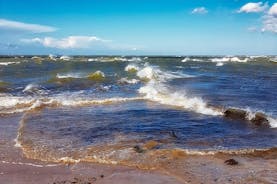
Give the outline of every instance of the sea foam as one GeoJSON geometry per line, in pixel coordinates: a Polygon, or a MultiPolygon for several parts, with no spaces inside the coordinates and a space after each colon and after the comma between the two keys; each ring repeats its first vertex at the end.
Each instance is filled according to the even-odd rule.
{"type": "MultiPolygon", "coordinates": [[[[156,67],[147,66],[139,71],[138,70],[137,76],[140,78],[145,78],[149,80],[146,85],[142,87],[138,90],[140,94],[144,94],[146,99],[160,103],[166,105],[174,106],[179,107],[199,113],[203,114],[212,115],[222,115],[223,113],[219,110],[209,107],[201,98],[197,97],[191,97],[187,95],[185,91],[176,91],[174,92],[169,90],[165,83],[168,80],[175,78],[182,78],[186,75],[178,75],[178,73],[166,72],[161,71],[160,69],[156,67]]],[[[186,77],[190,77],[188,74],[186,77]]]]}

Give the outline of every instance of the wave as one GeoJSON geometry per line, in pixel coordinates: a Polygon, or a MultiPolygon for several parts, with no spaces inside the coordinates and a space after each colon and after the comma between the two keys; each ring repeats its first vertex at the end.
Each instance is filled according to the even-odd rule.
{"type": "MultiPolygon", "coordinates": [[[[227,114],[223,114],[230,108],[225,109],[220,107],[209,106],[202,98],[198,97],[194,97],[186,94],[186,91],[173,91],[169,89],[165,82],[173,78],[184,77],[184,76],[168,72],[163,72],[157,67],[150,66],[146,66],[137,72],[137,76],[142,79],[147,79],[147,83],[138,90],[139,93],[144,95],[145,99],[157,102],[161,104],[172,106],[185,109],[196,112],[201,114],[217,116],[224,116],[227,114]]],[[[265,113],[255,112],[256,113],[246,110],[246,116],[249,117],[247,120],[257,125],[263,124],[262,120],[269,123],[270,127],[275,128],[277,127],[277,119],[267,115],[265,113]]],[[[187,77],[192,77],[188,75],[187,77]]]]}
{"type": "Polygon", "coordinates": [[[190,78],[195,76],[184,74],[180,72],[168,72],[162,71],[156,66],[147,66],[147,65],[143,68],[138,70],[137,75],[140,79],[145,80],[150,80],[160,82],[164,82],[168,80],[179,78],[190,78]]]}
{"type": "Polygon", "coordinates": [[[86,78],[92,80],[103,80],[105,78],[105,74],[101,71],[98,70],[98,71],[87,74],[79,73],[73,73],[59,74],[59,72],[56,76],[56,79],[62,79],[60,80],[67,79],[81,79],[86,78]]]}
{"type": "Polygon", "coordinates": [[[184,109],[188,109],[194,111],[198,113],[210,115],[222,115],[223,113],[221,110],[210,107],[200,98],[196,97],[189,97],[185,91],[180,92],[176,92],[170,91],[164,83],[165,82],[170,79],[176,78],[191,77],[190,75],[186,75],[178,73],[163,72],[157,67],[147,66],[137,72],[137,76],[142,79],[147,79],[148,81],[146,85],[142,87],[138,90],[140,94],[143,94],[146,99],[157,102],[162,104],[167,105],[184,108],[184,109]]]}
{"type": "Polygon", "coordinates": [[[136,84],[140,81],[136,79],[135,79],[121,78],[118,82],[121,84],[136,84]]]}
{"type": "Polygon", "coordinates": [[[72,79],[76,78],[76,79],[80,78],[84,78],[84,76],[82,74],[78,73],[74,73],[60,74],[58,73],[56,76],[56,78],[61,79],[74,78],[72,79]]]}
{"type": "Polygon", "coordinates": [[[275,58],[270,58],[270,61],[276,63],[277,63],[277,57],[273,57],[275,58]]]}
{"type": "Polygon", "coordinates": [[[202,114],[211,115],[223,115],[223,113],[220,109],[216,109],[208,106],[206,102],[200,98],[196,97],[190,97],[185,94],[185,92],[173,92],[169,90],[164,86],[162,85],[151,82],[144,86],[139,89],[139,93],[144,94],[146,99],[153,101],[166,105],[167,105],[184,108],[185,109],[191,110],[198,113],[202,114]]]}
{"type": "Polygon", "coordinates": [[[205,60],[198,58],[193,58],[187,57],[183,59],[182,58],[181,62],[186,62],[191,61],[198,62],[202,62],[205,60]]]}
{"type": "Polygon", "coordinates": [[[139,68],[137,65],[133,64],[130,64],[125,67],[125,71],[130,72],[136,72],[140,69],[139,68]]]}
{"type": "Polygon", "coordinates": [[[227,108],[224,112],[224,116],[228,118],[241,120],[248,121],[258,126],[269,126],[273,128],[277,128],[277,119],[261,111],[254,111],[248,108],[246,109],[237,108],[229,107],[231,108],[227,108]]]}
{"type": "Polygon", "coordinates": [[[223,66],[225,64],[221,62],[219,62],[215,65],[218,66],[223,66]]]}
{"type": "Polygon", "coordinates": [[[32,83],[27,85],[26,86],[22,91],[23,93],[32,94],[40,95],[44,95],[48,94],[48,90],[44,89],[42,89],[42,87],[36,84],[32,83]]]}
{"type": "Polygon", "coordinates": [[[86,61],[91,62],[114,62],[118,61],[125,62],[139,62],[143,60],[139,57],[126,58],[124,57],[97,57],[95,58],[90,58],[86,61]]]}
{"type": "Polygon", "coordinates": [[[103,80],[105,78],[105,74],[101,71],[96,71],[96,72],[88,74],[87,78],[91,80],[103,80]]]}
{"type": "Polygon", "coordinates": [[[16,64],[20,64],[22,62],[0,62],[0,67],[1,65],[4,66],[16,64]]]}
{"type": "Polygon", "coordinates": [[[143,100],[143,98],[141,97],[126,98],[118,97],[103,99],[91,99],[87,98],[73,97],[61,94],[62,95],[57,95],[54,97],[19,97],[10,95],[6,95],[0,96],[0,102],[1,100],[0,109],[0,115],[6,115],[25,112],[34,111],[43,109],[47,107],[51,107],[53,108],[69,106],[74,107],[84,106],[97,105],[106,105],[110,104],[121,103],[131,101],[143,100]]]}
{"type": "Polygon", "coordinates": [[[59,59],[61,60],[68,61],[72,59],[71,57],[64,55],[65,56],[61,56],[59,59]]]}
{"type": "MultiPolygon", "coordinates": [[[[162,146],[162,142],[152,141],[144,142],[137,146],[137,141],[132,140],[125,142],[120,142],[112,144],[93,145],[82,149],[72,151],[72,150],[63,151],[56,154],[50,154],[58,150],[50,150],[46,147],[33,147],[27,144],[29,143],[23,141],[21,146],[23,152],[27,158],[38,159],[44,161],[48,161],[65,164],[70,163],[89,162],[111,164],[119,164],[138,167],[142,169],[155,169],[162,168],[166,158],[166,168],[170,162],[171,165],[180,164],[180,160],[177,158],[184,158],[188,156],[206,156],[223,155],[231,156],[235,155],[242,156],[246,156],[263,158],[275,158],[277,149],[276,147],[270,148],[253,148],[231,149],[223,149],[203,150],[193,149],[171,148],[159,148],[158,144],[162,146]],[[151,144],[149,147],[149,142],[153,142],[151,144]]],[[[19,138],[23,139],[23,134],[19,134],[19,138]]]]}
{"type": "Polygon", "coordinates": [[[219,63],[228,62],[236,62],[245,63],[249,61],[249,58],[246,58],[242,59],[238,57],[225,57],[221,58],[211,58],[210,61],[213,62],[218,62],[216,63],[221,62],[219,63]]]}
{"type": "Polygon", "coordinates": [[[43,165],[41,164],[37,164],[25,162],[17,162],[11,161],[13,162],[7,161],[1,161],[1,163],[5,164],[20,165],[24,165],[36,167],[41,167],[39,168],[44,167],[54,167],[59,165],[56,164],[47,164],[43,165]]]}
{"type": "Polygon", "coordinates": [[[139,97],[128,98],[118,97],[113,97],[115,98],[99,99],[72,99],[74,100],[66,99],[57,99],[57,100],[61,106],[74,106],[72,107],[81,106],[98,105],[112,104],[117,103],[127,102],[132,101],[143,100],[143,98],[139,97]]]}

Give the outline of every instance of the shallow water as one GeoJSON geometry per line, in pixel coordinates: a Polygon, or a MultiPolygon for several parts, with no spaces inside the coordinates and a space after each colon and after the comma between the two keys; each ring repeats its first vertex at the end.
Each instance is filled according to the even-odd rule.
{"type": "Polygon", "coordinates": [[[235,151],[246,150],[269,149],[277,146],[277,125],[276,121],[277,113],[277,64],[268,57],[256,58],[242,58],[194,57],[188,58],[184,61],[182,57],[150,57],[146,58],[82,57],[75,56],[68,61],[57,60],[53,61],[46,57],[40,59],[22,58],[0,58],[0,116],[22,115],[15,146],[20,146],[28,157],[52,161],[71,160],[79,160],[112,163],[121,163],[133,165],[139,162],[147,162],[154,155],[164,155],[173,150],[182,150],[186,153],[197,154],[207,154],[230,150],[235,151]],[[223,116],[225,110],[230,107],[243,109],[247,110],[249,119],[257,112],[263,112],[269,121],[270,127],[257,126],[249,121],[229,119],[223,116]],[[137,145],[146,151],[148,141],[155,141],[151,147],[151,151],[143,157],[139,156],[135,158],[134,153],[139,150],[133,148],[137,145]]]}

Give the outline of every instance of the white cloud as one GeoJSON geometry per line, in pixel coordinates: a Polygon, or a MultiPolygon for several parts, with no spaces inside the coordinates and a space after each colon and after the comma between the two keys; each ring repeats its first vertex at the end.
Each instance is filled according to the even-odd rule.
{"type": "Polygon", "coordinates": [[[57,29],[55,28],[50,26],[46,26],[37,24],[32,24],[20,22],[3,19],[0,19],[0,29],[8,29],[24,31],[29,31],[35,33],[49,32],[53,32],[57,29]]]}
{"type": "Polygon", "coordinates": [[[268,7],[268,4],[266,3],[261,2],[253,3],[255,2],[250,2],[241,7],[239,11],[237,12],[240,13],[257,13],[265,11],[268,7]]]}
{"type": "Polygon", "coordinates": [[[263,18],[263,23],[262,32],[270,32],[277,33],[277,16],[269,15],[265,15],[263,18]]]}
{"type": "Polygon", "coordinates": [[[277,3],[274,3],[269,10],[266,15],[263,16],[263,23],[262,32],[270,32],[277,33],[277,3]]]}
{"type": "Polygon", "coordinates": [[[273,5],[269,10],[268,14],[273,16],[277,17],[277,3],[274,3],[273,5]]]}
{"type": "Polygon", "coordinates": [[[191,13],[194,14],[204,14],[208,13],[208,10],[204,7],[198,7],[194,9],[193,9],[191,13]]]}
{"type": "Polygon", "coordinates": [[[94,44],[98,43],[107,42],[109,41],[107,40],[103,40],[97,37],[93,36],[70,36],[68,37],[59,39],[51,37],[40,38],[26,39],[24,39],[20,40],[26,43],[37,43],[41,44],[46,47],[63,49],[67,49],[84,48],[88,48],[94,44]]]}

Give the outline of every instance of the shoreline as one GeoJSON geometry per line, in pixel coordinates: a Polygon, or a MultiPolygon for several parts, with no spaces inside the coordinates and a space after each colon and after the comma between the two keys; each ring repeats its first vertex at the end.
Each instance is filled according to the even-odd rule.
{"type": "MultiPolygon", "coordinates": [[[[158,160],[158,164],[156,168],[152,170],[141,169],[139,165],[130,167],[121,165],[93,163],[88,162],[70,163],[72,164],[45,162],[26,158],[20,148],[14,146],[18,128],[21,115],[2,117],[0,124],[0,183],[12,183],[16,184],[35,183],[49,183],[53,184],[64,183],[120,183],[124,184],[131,183],[149,183],[153,184],[172,183],[239,183],[277,183],[277,178],[275,175],[277,168],[276,149],[269,153],[253,155],[249,154],[226,154],[222,153],[213,155],[185,155],[177,150],[170,159],[158,160]]],[[[140,154],[144,157],[145,152],[140,154]]]]}

